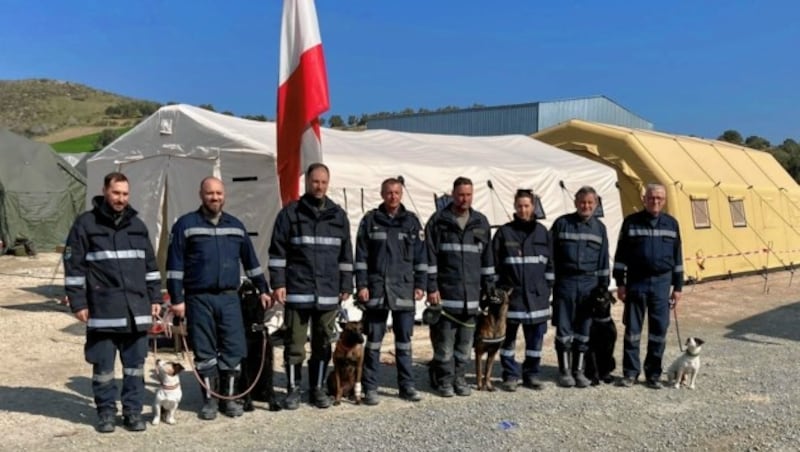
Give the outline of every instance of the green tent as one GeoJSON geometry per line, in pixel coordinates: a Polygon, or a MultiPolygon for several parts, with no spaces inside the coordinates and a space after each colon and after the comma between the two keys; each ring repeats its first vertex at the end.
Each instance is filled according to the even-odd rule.
{"type": "Polygon", "coordinates": [[[85,209],[86,178],[54,152],[49,145],[33,141],[0,128],[0,237],[7,247],[12,246],[17,239],[31,239],[39,250],[46,251],[52,250],[59,244],[64,243],[72,223],[78,214],[85,209]]]}

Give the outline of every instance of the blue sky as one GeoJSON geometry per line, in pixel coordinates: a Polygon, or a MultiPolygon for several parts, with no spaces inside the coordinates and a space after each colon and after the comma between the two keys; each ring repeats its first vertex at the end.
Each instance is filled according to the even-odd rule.
{"type": "MultiPolygon", "coordinates": [[[[789,137],[800,140],[800,1],[764,1],[563,1],[317,0],[317,8],[328,67],[332,114],[343,115],[447,106],[498,105],[604,94],[655,124],[659,130],[714,138],[730,127],[745,135],[757,134],[779,143],[789,137]]],[[[211,103],[220,111],[275,116],[281,0],[141,0],[124,2],[103,0],[0,0],[0,79],[51,78],[77,82],[129,96],[162,102],[211,103]]]]}

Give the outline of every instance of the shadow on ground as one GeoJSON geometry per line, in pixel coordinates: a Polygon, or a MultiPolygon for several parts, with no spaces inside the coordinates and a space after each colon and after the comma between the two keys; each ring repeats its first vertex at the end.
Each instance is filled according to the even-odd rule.
{"type": "Polygon", "coordinates": [[[797,322],[800,317],[800,301],[795,303],[779,307],[738,321],[727,326],[731,331],[727,333],[725,337],[744,341],[769,344],[778,344],[752,336],[757,336],[787,340],[800,341],[800,330],[797,326],[797,322]]]}

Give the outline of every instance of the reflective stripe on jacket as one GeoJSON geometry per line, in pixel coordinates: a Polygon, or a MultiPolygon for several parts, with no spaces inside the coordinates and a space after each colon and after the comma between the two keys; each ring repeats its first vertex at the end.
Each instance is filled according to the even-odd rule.
{"type": "Polygon", "coordinates": [[[296,309],[308,309],[331,310],[339,307],[339,293],[351,293],[353,289],[353,257],[349,222],[343,209],[326,197],[321,201],[307,194],[280,210],[277,217],[269,250],[269,263],[270,281],[273,288],[286,288],[287,297],[286,304],[296,309]]]}
{"type": "Polygon", "coordinates": [[[104,204],[103,196],[93,199],[94,209],[80,215],[75,221],[68,236],[64,253],[65,281],[65,291],[70,301],[71,310],[75,312],[89,308],[88,329],[109,332],[126,332],[145,331],[152,325],[151,304],[161,303],[161,278],[146,226],[137,216],[137,212],[129,206],[117,217],[112,213],[111,208],[104,204]]]}
{"type": "Polygon", "coordinates": [[[415,308],[414,289],[418,288],[424,291],[427,284],[427,254],[422,235],[421,225],[416,215],[408,211],[401,205],[396,215],[392,217],[387,214],[382,206],[369,212],[361,220],[356,241],[355,267],[356,285],[358,289],[365,288],[369,290],[370,297],[365,306],[369,309],[383,309],[413,311],[415,308]]]}

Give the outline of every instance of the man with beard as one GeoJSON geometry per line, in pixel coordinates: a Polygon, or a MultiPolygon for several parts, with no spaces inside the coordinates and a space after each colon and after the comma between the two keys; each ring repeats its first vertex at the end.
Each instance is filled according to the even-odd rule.
{"type": "MultiPolygon", "coordinates": [[[[218,404],[212,392],[220,391],[223,396],[234,396],[241,369],[241,360],[246,357],[246,342],[239,298],[237,292],[240,282],[240,262],[260,293],[262,305],[267,309],[271,306],[267,282],[243,222],[223,211],[225,195],[223,182],[215,177],[207,177],[201,183],[199,194],[203,205],[196,211],[180,217],[172,228],[167,261],[167,285],[174,314],[179,317],[186,316],[189,339],[195,355],[195,367],[204,383],[202,387],[204,404],[199,413],[200,419],[211,420],[217,416],[218,404]]],[[[224,400],[218,410],[231,417],[241,416],[244,412],[241,404],[233,400],[224,400]]]]}
{"type": "Polygon", "coordinates": [[[79,216],[70,231],[63,256],[65,271],[65,289],[73,312],[77,319],[86,324],[85,360],[93,366],[92,389],[98,415],[97,432],[109,433],[115,430],[117,388],[114,382],[114,368],[117,350],[123,366],[122,393],[122,409],[125,429],[132,431],[143,431],[146,427],[141,415],[145,392],[143,367],[147,352],[147,331],[160,311],[160,276],[146,226],[137,216],[137,212],[128,205],[129,185],[127,177],[121,173],[110,173],[104,178],[103,195],[93,198],[94,209],[79,216]]]}
{"type": "Polygon", "coordinates": [[[306,354],[305,347],[310,325],[311,353],[308,366],[310,402],[319,409],[328,408],[332,403],[323,384],[332,353],[331,344],[334,339],[336,317],[342,301],[351,295],[353,288],[353,254],[351,245],[349,221],[344,210],[326,196],[330,178],[329,168],[321,163],[312,163],[305,173],[306,193],[297,201],[290,203],[280,211],[276,219],[269,251],[269,268],[274,300],[285,305],[284,323],[286,327],[284,353],[287,378],[287,394],[283,408],[291,410],[299,408],[300,398],[300,373],[306,354]]]}
{"type": "Polygon", "coordinates": [[[468,396],[472,393],[465,379],[466,367],[471,355],[475,328],[475,318],[479,311],[481,292],[487,295],[494,292],[495,271],[489,224],[485,216],[472,208],[473,186],[472,181],[465,177],[459,177],[453,182],[452,202],[429,218],[425,228],[426,243],[428,248],[428,293],[427,300],[430,305],[441,305],[443,311],[438,321],[429,327],[434,354],[430,371],[432,383],[441,397],[468,396]]]}

